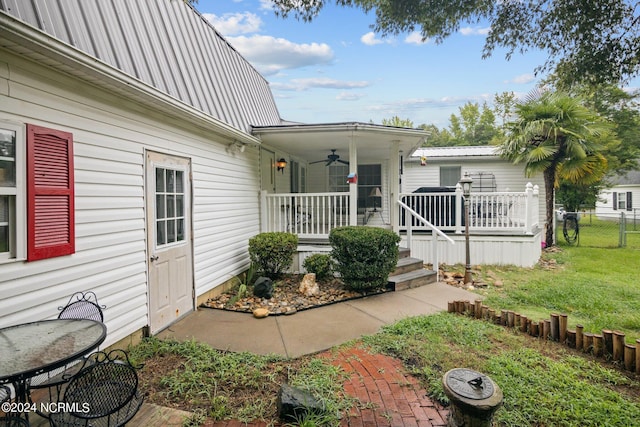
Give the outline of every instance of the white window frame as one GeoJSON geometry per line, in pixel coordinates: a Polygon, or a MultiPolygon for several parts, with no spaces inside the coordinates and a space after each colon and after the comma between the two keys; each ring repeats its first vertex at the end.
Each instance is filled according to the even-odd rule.
{"type": "Polygon", "coordinates": [[[627,197],[627,192],[617,192],[617,204],[616,209],[619,210],[626,211],[627,197]]]}
{"type": "MultiPolygon", "coordinates": [[[[155,182],[156,178],[154,178],[154,198],[153,202],[154,208],[153,219],[154,217],[154,246],[155,250],[160,250],[183,245],[190,241],[190,231],[188,226],[187,215],[190,215],[190,208],[187,204],[187,200],[190,195],[187,186],[189,183],[187,178],[188,168],[183,166],[161,162],[152,164],[154,177],[157,177],[157,170],[162,169],[172,171],[178,171],[182,172],[182,180],[183,192],[181,193],[184,197],[183,204],[183,215],[181,216],[184,220],[184,235],[183,239],[165,243],[163,244],[158,244],[157,227],[158,220],[157,215],[157,200],[155,196],[157,196],[157,182],[155,182]]],[[[178,218],[176,215],[176,211],[173,218],[178,218]]],[[[165,220],[167,214],[165,211],[165,220]]]]}
{"type": "Polygon", "coordinates": [[[0,186],[0,196],[9,196],[9,252],[4,252],[0,253],[0,263],[18,261],[22,261],[26,259],[26,240],[27,236],[26,225],[27,210],[26,205],[26,139],[25,125],[6,120],[0,120],[0,128],[4,130],[15,132],[15,165],[16,183],[15,187],[6,187],[0,186]]]}

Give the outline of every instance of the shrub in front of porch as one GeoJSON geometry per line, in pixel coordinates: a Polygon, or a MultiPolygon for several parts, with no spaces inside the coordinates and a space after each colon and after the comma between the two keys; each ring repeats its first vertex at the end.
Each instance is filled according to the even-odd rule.
{"type": "Polygon", "coordinates": [[[389,274],[396,268],[399,254],[398,244],[401,238],[392,231],[380,228],[359,226],[337,227],[330,232],[329,239],[332,249],[331,255],[336,263],[336,269],[340,274],[347,288],[359,291],[365,291],[384,288],[387,283],[389,274]]]}
{"type": "Polygon", "coordinates": [[[265,232],[252,237],[249,241],[249,253],[251,261],[257,265],[259,270],[266,276],[272,279],[278,278],[292,265],[294,256],[297,250],[298,242],[298,236],[294,234],[285,232],[265,232]]]}
{"type": "Polygon", "coordinates": [[[310,273],[314,273],[317,280],[322,281],[327,280],[333,278],[334,262],[329,254],[318,254],[313,254],[306,258],[303,262],[303,266],[306,271],[310,273]]]}

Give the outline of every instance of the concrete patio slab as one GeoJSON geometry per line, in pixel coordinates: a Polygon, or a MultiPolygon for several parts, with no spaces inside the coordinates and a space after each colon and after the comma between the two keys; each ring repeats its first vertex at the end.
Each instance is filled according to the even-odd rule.
{"type": "Polygon", "coordinates": [[[366,334],[373,334],[385,323],[363,311],[355,309],[349,302],[342,302],[326,306],[303,311],[291,316],[277,316],[277,321],[286,350],[286,356],[293,358],[318,352],[360,337],[366,334]]]}
{"type": "Polygon", "coordinates": [[[189,314],[158,334],[158,338],[172,338],[182,341],[191,339],[208,344],[217,349],[238,352],[245,351],[263,355],[274,354],[292,358],[315,353],[366,335],[375,334],[384,324],[390,324],[407,317],[432,314],[447,310],[448,301],[459,300],[473,301],[481,297],[477,294],[441,283],[433,283],[421,287],[375,295],[303,311],[287,316],[272,316],[262,319],[256,319],[251,314],[203,308],[189,314]]]}

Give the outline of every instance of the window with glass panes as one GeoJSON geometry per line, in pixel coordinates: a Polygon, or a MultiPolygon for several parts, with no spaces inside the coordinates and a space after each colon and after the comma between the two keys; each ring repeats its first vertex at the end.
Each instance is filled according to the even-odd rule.
{"type": "Polygon", "coordinates": [[[159,247],[183,241],[186,239],[185,232],[185,180],[184,171],[160,167],[156,167],[155,171],[156,175],[156,246],[159,247]]]}
{"type": "Polygon", "coordinates": [[[349,166],[342,164],[332,164],[328,166],[329,192],[349,192],[349,185],[346,181],[349,173],[349,166]]]}
{"type": "Polygon", "coordinates": [[[0,253],[9,257],[12,251],[15,239],[15,209],[17,193],[16,168],[16,131],[11,129],[6,129],[0,128],[0,253]]]}
{"type": "Polygon", "coordinates": [[[460,180],[461,176],[461,166],[440,166],[440,186],[447,187],[455,187],[460,180]]]}
{"type": "Polygon", "coordinates": [[[373,164],[369,165],[358,165],[358,209],[380,208],[382,200],[381,198],[372,196],[372,192],[375,192],[375,188],[381,188],[381,164],[373,164]]]}

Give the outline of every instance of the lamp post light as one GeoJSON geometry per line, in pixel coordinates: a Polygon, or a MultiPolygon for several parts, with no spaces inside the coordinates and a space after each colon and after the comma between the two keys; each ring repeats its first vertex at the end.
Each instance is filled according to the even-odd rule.
{"type": "Polygon", "coordinates": [[[470,257],[469,234],[469,211],[470,195],[472,184],[472,180],[466,172],[464,176],[459,182],[462,187],[464,198],[465,235],[466,263],[465,267],[464,284],[472,283],[473,279],[472,278],[470,257]]]}

